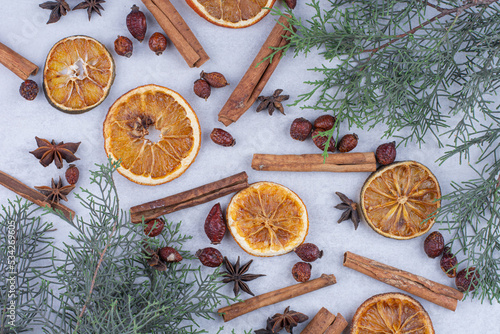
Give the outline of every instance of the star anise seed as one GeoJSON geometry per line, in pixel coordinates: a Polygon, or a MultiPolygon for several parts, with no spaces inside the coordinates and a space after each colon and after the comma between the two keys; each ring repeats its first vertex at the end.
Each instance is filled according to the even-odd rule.
{"type": "Polygon", "coordinates": [[[71,10],[69,6],[65,0],[57,0],[55,1],[48,1],[43,3],[38,6],[41,7],[41,8],[51,10],[51,13],[49,19],[47,23],[48,24],[54,23],[60,20],[61,17],[66,15],[68,11],[72,11],[71,10]]]}
{"type": "Polygon", "coordinates": [[[145,248],[144,249],[144,253],[150,257],[147,260],[148,265],[159,271],[164,271],[167,269],[167,265],[161,260],[159,256],[158,251],[155,251],[148,247],[147,247],[145,248]]]}
{"type": "Polygon", "coordinates": [[[47,196],[46,201],[54,203],[58,203],[61,199],[65,201],[69,200],[65,197],[75,188],[75,185],[71,185],[63,186],[61,177],[59,177],[59,181],[56,183],[52,178],[51,187],[45,186],[37,186],[35,187],[38,191],[47,196]]]}
{"type": "Polygon", "coordinates": [[[255,334],[274,334],[277,333],[272,330],[273,323],[273,320],[270,318],[267,319],[267,324],[265,329],[260,329],[255,331],[255,334]]]}
{"type": "Polygon", "coordinates": [[[289,95],[280,95],[283,91],[282,89],[278,89],[272,94],[274,95],[266,97],[264,96],[259,96],[257,101],[261,101],[256,110],[258,112],[259,112],[265,109],[269,109],[268,110],[269,115],[272,115],[275,109],[279,110],[283,115],[285,115],[284,108],[281,102],[289,99],[289,95]]]}
{"type": "Polygon", "coordinates": [[[245,264],[240,267],[240,256],[234,265],[230,263],[226,256],[225,258],[224,256],[223,263],[227,271],[228,272],[224,272],[222,276],[225,277],[221,282],[226,283],[234,282],[234,286],[233,291],[236,297],[238,294],[240,289],[254,297],[254,293],[250,290],[248,286],[245,282],[253,280],[257,278],[266,275],[258,274],[246,274],[253,260],[251,260],[245,264]]]}
{"type": "Polygon", "coordinates": [[[83,9],[87,9],[89,20],[90,21],[93,12],[97,13],[100,17],[101,15],[101,10],[104,11],[104,9],[101,4],[107,2],[104,0],[84,0],[84,1],[80,3],[72,9],[74,10],[83,9]]]}
{"type": "Polygon", "coordinates": [[[75,143],[67,143],[61,142],[57,145],[53,139],[50,143],[48,140],[35,137],[38,147],[36,150],[29,152],[39,159],[41,164],[45,167],[49,166],[54,160],[58,169],[61,169],[63,166],[63,159],[70,163],[74,161],[79,160],[74,154],[77,150],[81,142],[75,143]]]}
{"type": "Polygon", "coordinates": [[[283,329],[285,329],[289,333],[293,333],[293,328],[297,326],[298,324],[308,320],[308,316],[290,309],[290,307],[287,307],[282,314],[277,313],[271,318],[272,324],[272,328],[271,326],[272,333],[277,333],[283,329]]]}
{"type": "Polygon", "coordinates": [[[358,228],[360,220],[358,209],[358,204],[353,201],[343,194],[339,192],[336,192],[342,202],[334,207],[340,210],[344,210],[344,211],[338,221],[338,223],[349,219],[354,223],[355,230],[358,228]]]}

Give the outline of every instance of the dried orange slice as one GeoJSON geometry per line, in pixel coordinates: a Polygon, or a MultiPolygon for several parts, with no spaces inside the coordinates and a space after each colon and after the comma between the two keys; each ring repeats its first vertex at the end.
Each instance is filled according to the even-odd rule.
{"type": "Polygon", "coordinates": [[[104,45],[92,38],[85,36],[73,36],[61,40],[53,46],[48,55],[45,63],[43,83],[45,94],[50,104],[61,111],[74,114],[78,114],[88,111],[102,103],[108,95],[115,76],[114,60],[104,45]]]}
{"type": "Polygon", "coordinates": [[[189,104],[177,93],[167,88],[154,85],[146,85],[130,91],[119,98],[110,108],[104,123],[104,129],[105,149],[108,156],[115,160],[121,160],[121,164],[118,170],[123,176],[136,183],[147,185],[156,185],[168,182],[182,175],[195,159],[200,147],[201,132],[197,116],[189,104]],[[148,138],[150,129],[156,129],[159,138],[148,138]]]}
{"type": "Polygon", "coordinates": [[[386,293],[373,296],[364,302],[356,311],[352,321],[351,334],[373,334],[377,333],[392,334],[435,334],[430,317],[420,303],[411,297],[401,293],[386,293]]]}
{"type": "Polygon", "coordinates": [[[273,256],[288,253],[303,243],[308,232],[309,221],[305,205],[298,195],[284,186],[270,182],[257,182],[233,196],[227,208],[227,221],[228,227],[235,241],[249,254],[257,256],[273,256]]]}
{"type": "Polygon", "coordinates": [[[187,4],[197,13],[208,21],[214,24],[225,27],[234,28],[242,28],[250,26],[256,23],[268,14],[270,10],[264,8],[272,8],[276,0],[186,0],[187,4]]]}
{"type": "Polygon", "coordinates": [[[390,238],[397,239],[410,239],[426,233],[433,226],[435,219],[432,214],[440,207],[441,192],[439,184],[436,178],[428,168],[416,161],[404,161],[385,166],[374,173],[366,180],[361,192],[361,198],[360,202],[361,210],[366,221],[376,232],[390,238]]]}

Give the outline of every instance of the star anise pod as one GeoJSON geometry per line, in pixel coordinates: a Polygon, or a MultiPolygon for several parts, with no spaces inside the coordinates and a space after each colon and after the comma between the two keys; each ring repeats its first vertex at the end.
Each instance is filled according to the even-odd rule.
{"type": "Polygon", "coordinates": [[[48,24],[54,23],[60,20],[61,17],[66,15],[68,11],[72,11],[71,10],[69,6],[65,0],[58,0],[54,1],[48,1],[41,4],[38,6],[44,9],[47,9],[52,11],[50,15],[49,19],[47,23],[48,24]]]}
{"type": "Polygon", "coordinates": [[[260,329],[255,331],[255,334],[274,334],[277,333],[272,330],[272,328],[274,323],[272,319],[270,318],[267,319],[267,324],[265,329],[260,329]]]}
{"type": "Polygon", "coordinates": [[[35,137],[38,147],[36,150],[29,152],[39,159],[41,164],[45,167],[49,166],[54,160],[58,169],[61,169],[63,166],[63,159],[70,163],[74,161],[79,160],[74,154],[77,150],[81,142],[75,143],[67,143],[61,142],[57,145],[53,139],[50,143],[48,140],[35,137]]]}
{"type": "Polygon", "coordinates": [[[35,186],[36,189],[47,197],[45,200],[54,203],[59,203],[61,199],[65,201],[69,200],[65,197],[75,188],[75,185],[71,185],[63,186],[63,183],[61,177],[59,177],[59,181],[56,183],[52,178],[51,187],[45,186],[35,186]]]}
{"type": "Polygon", "coordinates": [[[358,204],[353,201],[343,194],[339,192],[335,192],[343,202],[334,207],[340,210],[344,210],[338,222],[339,223],[346,220],[350,219],[353,223],[356,230],[359,226],[360,218],[358,208],[358,204]]]}
{"type": "Polygon", "coordinates": [[[74,10],[83,9],[87,9],[89,20],[90,21],[93,12],[97,13],[100,17],[101,15],[101,10],[104,11],[104,9],[101,4],[107,2],[104,0],[84,0],[84,1],[80,3],[72,9],[74,10]]]}
{"type": "Polygon", "coordinates": [[[261,102],[258,106],[256,111],[259,112],[265,109],[268,109],[269,115],[272,115],[276,108],[277,109],[284,115],[284,108],[281,102],[289,99],[289,95],[280,95],[283,91],[282,89],[278,89],[272,94],[274,95],[266,97],[264,96],[260,96],[258,97],[258,101],[262,101],[261,102]]]}
{"type": "Polygon", "coordinates": [[[159,250],[155,251],[148,247],[145,247],[143,250],[146,255],[148,256],[147,261],[148,265],[149,265],[153,268],[159,271],[164,271],[167,269],[167,265],[161,260],[159,256],[158,251],[159,250]]]}
{"type": "Polygon", "coordinates": [[[223,263],[227,271],[228,272],[224,272],[222,276],[225,277],[221,282],[226,283],[234,282],[234,286],[233,290],[236,297],[238,294],[240,289],[254,297],[254,293],[250,290],[248,286],[245,282],[253,280],[257,278],[266,275],[258,274],[246,274],[253,260],[251,260],[245,264],[240,267],[240,256],[234,265],[230,263],[226,256],[225,258],[224,256],[223,263]]]}
{"type": "Polygon", "coordinates": [[[308,320],[308,316],[296,311],[290,310],[290,307],[287,307],[282,314],[278,313],[274,315],[271,319],[272,324],[271,329],[272,333],[277,333],[283,329],[285,329],[289,333],[293,333],[293,328],[297,326],[298,324],[308,320]]]}

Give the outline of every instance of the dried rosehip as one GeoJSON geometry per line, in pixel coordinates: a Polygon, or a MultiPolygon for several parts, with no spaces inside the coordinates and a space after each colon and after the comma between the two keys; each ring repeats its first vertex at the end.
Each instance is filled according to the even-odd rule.
{"type": "MultiPolygon", "coordinates": [[[[323,136],[319,136],[319,133],[323,131],[319,129],[315,129],[312,133],[312,138],[314,143],[319,149],[323,150],[325,149],[325,145],[328,139],[328,138],[323,136]]],[[[334,139],[332,135],[332,137],[329,143],[328,152],[335,152],[336,148],[336,144],[334,139]]]]}
{"type": "Polygon", "coordinates": [[[392,143],[386,143],[379,146],[378,147],[375,154],[377,159],[378,163],[382,165],[386,165],[390,164],[395,161],[396,155],[396,149],[395,142],[390,142],[392,143]]]}
{"type": "Polygon", "coordinates": [[[293,9],[296,7],[296,0],[284,0],[284,1],[288,7],[288,8],[293,9]]]}
{"type": "Polygon", "coordinates": [[[292,123],[290,129],[290,134],[292,138],[296,140],[303,141],[307,139],[311,132],[313,127],[312,123],[306,119],[301,117],[302,118],[296,118],[292,123]]]}
{"type": "Polygon", "coordinates": [[[70,164],[68,168],[65,173],[65,177],[68,183],[72,185],[76,184],[79,178],[79,170],[74,164],[70,164]]]}
{"type": "Polygon", "coordinates": [[[358,136],[355,134],[347,134],[342,137],[338,144],[337,148],[339,152],[343,152],[343,153],[352,151],[357,145],[358,143],[358,136]]]}
{"type": "Polygon", "coordinates": [[[149,48],[159,56],[160,55],[166,50],[168,43],[167,38],[162,34],[158,32],[156,32],[150,37],[149,42],[149,48]]]}
{"type": "Polygon", "coordinates": [[[314,122],[314,128],[317,129],[322,129],[319,131],[326,131],[332,129],[336,121],[336,117],[329,115],[322,115],[317,118],[314,122]]]}
{"type": "Polygon", "coordinates": [[[199,258],[200,262],[205,266],[210,267],[217,267],[221,265],[223,261],[223,257],[219,250],[216,249],[211,247],[206,247],[208,248],[201,249],[197,251],[195,255],[199,258]]]}
{"type": "Polygon", "coordinates": [[[215,72],[207,73],[203,71],[202,71],[200,75],[200,78],[206,80],[211,87],[217,88],[221,88],[226,86],[229,85],[225,77],[221,73],[215,72]]]}
{"type": "Polygon", "coordinates": [[[298,262],[293,266],[292,270],[292,274],[295,280],[299,282],[305,282],[309,280],[311,276],[311,268],[312,268],[311,264],[304,262],[298,262]]]}
{"type": "Polygon", "coordinates": [[[437,231],[435,231],[430,234],[427,237],[424,242],[424,250],[427,255],[431,258],[435,258],[439,256],[443,253],[444,247],[444,239],[441,233],[437,231]]]}
{"type": "Polygon", "coordinates": [[[448,277],[452,278],[456,276],[456,266],[458,262],[455,256],[451,251],[451,247],[445,247],[443,253],[443,255],[440,261],[440,265],[442,270],[445,272],[448,277]]]}
{"type": "Polygon", "coordinates": [[[194,86],[193,88],[196,95],[207,100],[211,93],[211,88],[207,81],[202,79],[199,79],[194,82],[194,86]]]}
{"type": "Polygon", "coordinates": [[[304,243],[295,249],[295,252],[303,261],[308,262],[312,262],[323,256],[323,251],[318,248],[315,244],[309,243],[304,243]]]}
{"type": "Polygon", "coordinates": [[[118,36],[114,43],[115,52],[119,55],[122,56],[129,58],[132,56],[133,52],[133,45],[132,41],[128,38],[124,36],[118,36]]]}
{"type": "Polygon", "coordinates": [[[204,228],[206,234],[210,240],[212,244],[219,244],[222,240],[225,234],[226,230],[226,225],[220,204],[221,203],[216,203],[212,208],[207,217],[205,221],[204,228]]]}
{"type": "Polygon", "coordinates": [[[235,141],[231,134],[224,130],[219,128],[214,128],[210,135],[210,137],[214,143],[223,146],[228,147],[233,146],[235,145],[235,141]]]}
{"type": "Polygon", "coordinates": [[[479,282],[480,276],[475,267],[470,267],[470,268],[462,270],[456,275],[455,282],[457,288],[460,292],[464,292],[468,291],[470,292],[474,291],[477,286],[479,282]]]}
{"type": "Polygon", "coordinates": [[[20,92],[21,96],[30,101],[35,99],[39,91],[38,85],[35,81],[31,80],[28,79],[23,82],[20,87],[20,92]]]}
{"type": "Polygon", "coordinates": [[[158,251],[160,259],[166,262],[179,262],[183,259],[179,252],[175,249],[171,247],[163,247],[158,251]]]}
{"type": "Polygon", "coordinates": [[[164,219],[157,218],[151,220],[147,222],[147,226],[145,227],[144,232],[147,236],[151,237],[155,237],[161,234],[165,224],[163,220],[164,219]]]}
{"type": "Polygon", "coordinates": [[[145,14],[139,10],[139,6],[133,5],[132,10],[127,16],[126,20],[126,24],[128,29],[132,36],[141,42],[144,40],[146,34],[147,28],[147,24],[145,14]]]}

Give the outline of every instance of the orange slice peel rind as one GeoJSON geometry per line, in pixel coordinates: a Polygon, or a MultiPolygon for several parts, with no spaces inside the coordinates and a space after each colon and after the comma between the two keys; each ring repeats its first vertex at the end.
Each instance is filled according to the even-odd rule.
{"type": "Polygon", "coordinates": [[[183,174],[194,161],[200,148],[201,136],[200,124],[194,111],[185,99],[174,91],[167,88],[155,85],[145,85],[132,90],[120,97],[110,108],[104,122],[103,132],[105,141],[104,143],[106,154],[114,160],[120,160],[121,162],[118,172],[130,180],[139,184],[148,185],[159,185],[173,180],[183,174]],[[150,131],[155,129],[159,134],[158,138],[151,140],[148,136],[150,131]]]}
{"type": "Polygon", "coordinates": [[[243,250],[252,255],[266,257],[286,254],[302,244],[307,236],[309,224],[307,212],[305,205],[298,195],[284,186],[270,182],[257,182],[234,195],[227,208],[227,221],[228,227],[233,237],[243,250]]]}
{"type": "Polygon", "coordinates": [[[101,104],[106,98],[114,81],[115,73],[115,67],[113,58],[105,46],[93,38],[86,36],[71,36],[61,40],[54,45],[47,56],[43,74],[43,83],[45,96],[51,105],[61,111],[72,114],[78,114],[86,112],[101,104]]]}
{"type": "Polygon", "coordinates": [[[434,213],[440,208],[441,191],[437,179],[427,167],[415,161],[401,161],[381,168],[375,172],[366,180],[361,192],[360,201],[360,208],[366,222],[378,233],[390,238],[403,240],[417,237],[426,233],[430,230],[435,221],[434,213]]]}

